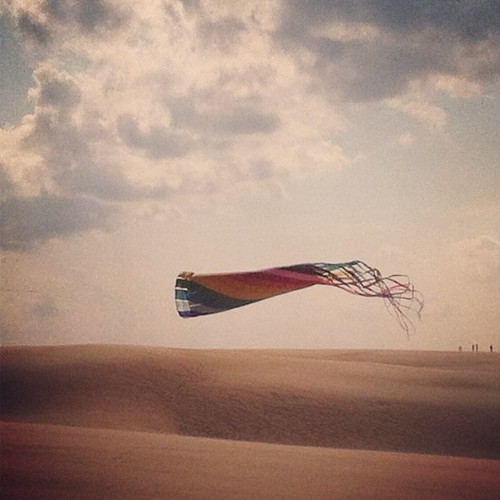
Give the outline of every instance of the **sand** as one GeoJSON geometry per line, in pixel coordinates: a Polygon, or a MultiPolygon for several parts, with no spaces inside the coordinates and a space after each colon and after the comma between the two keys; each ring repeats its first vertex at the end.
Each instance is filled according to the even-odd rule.
{"type": "Polygon", "coordinates": [[[58,346],[50,347],[4,347],[1,351],[1,497],[11,498],[500,498],[500,355],[496,353],[460,353],[393,351],[204,351],[122,346],[58,346]]]}

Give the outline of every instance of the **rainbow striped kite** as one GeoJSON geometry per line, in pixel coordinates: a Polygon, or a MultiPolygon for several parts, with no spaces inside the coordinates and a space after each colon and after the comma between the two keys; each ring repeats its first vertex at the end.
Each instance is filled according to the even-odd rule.
{"type": "Polygon", "coordinates": [[[352,294],[368,297],[379,297],[384,299],[390,310],[407,333],[412,325],[407,316],[407,311],[412,310],[419,314],[423,306],[423,301],[406,276],[394,275],[383,277],[379,271],[360,261],[352,261],[345,263],[331,264],[325,263],[303,264],[251,272],[216,274],[197,274],[190,272],[180,273],[176,280],[175,294],[177,310],[180,316],[186,318],[226,311],[286,293],[316,285],[328,285],[340,288],[352,294]]]}

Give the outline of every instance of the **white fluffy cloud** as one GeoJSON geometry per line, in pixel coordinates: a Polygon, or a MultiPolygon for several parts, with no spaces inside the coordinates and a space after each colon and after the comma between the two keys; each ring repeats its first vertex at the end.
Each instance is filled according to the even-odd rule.
{"type": "Polygon", "coordinates": [[[123,2],[112,0],[9,0],[5,6],[14,32],[32,58],[34,85],[29,94],[34,111],[23,118],[18,126],[0,130],[3,161],[0,170],[3,248],[24,250],[51,238],[107,226],[125,204],[168,204],[173,192],[218,190],[242,182],[263,182],[347,165],[352,160],[332,138],[344,125],[339,109],[349,101],[378,101],[441,129],[447,124],[445,114],[433,100],[440,91],[463,97],[478,91],[481,85],[499,79],[499,24],[493,2],[483,1],[468,5],[445,2],[408,3],[395,2],[326,2],[318,1],[246,2],[244,6],[224,1],[187,1],[123,2]],[[34,211],[47,210],[43,225],[34,211]]]}

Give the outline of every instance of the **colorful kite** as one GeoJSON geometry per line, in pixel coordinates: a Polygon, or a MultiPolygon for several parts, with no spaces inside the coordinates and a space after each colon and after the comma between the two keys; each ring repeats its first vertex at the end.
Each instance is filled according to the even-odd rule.
{"type": "Polygon", "coordinates": [[[383,298],[387,306],[407,333],[412,325],[406,314],[411,310],[419,314],[423,306],[423,300],[405,275],[392,275],[383,277],[379,271],[360,261],[353,261],[348,263],[331,264],[325,263],[305,264],[267,269],[262,271],[220,274],[197,274],[183,271],[177,278],[175,292],[177,311],[181,317],[192,317],[220,312],[243,306],[275,296],[316,285],[328,285],[340,288],[352,294],[368,297],[378,297],[383,298]]]}

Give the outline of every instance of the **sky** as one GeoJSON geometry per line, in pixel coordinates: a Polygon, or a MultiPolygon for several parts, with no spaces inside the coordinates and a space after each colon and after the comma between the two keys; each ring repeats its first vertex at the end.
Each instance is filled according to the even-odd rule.
{"type": "Polygon", "coordinates": [[[500,345],[500,15],[497,1],[281,0],[234,2],[227,0],[39,0],[0,0],[0,328],[3,344],[135,344],[184,348],[290,348],[458,350],[500,345]],[[406,274],[424,297],[425,307],[409,339],[379,300],[353,296],[331,287],[314,287],[220,314],[189,319],[177,316],[174,298],[175,278],[183,270],[203,273],[244,271],[311,262],[342,262],[359,259],[387,274],[406,274]]]}

